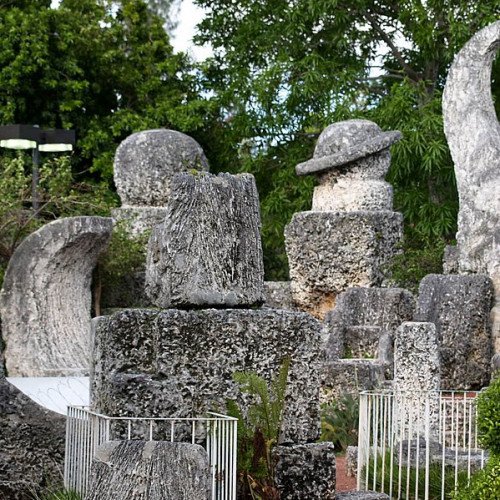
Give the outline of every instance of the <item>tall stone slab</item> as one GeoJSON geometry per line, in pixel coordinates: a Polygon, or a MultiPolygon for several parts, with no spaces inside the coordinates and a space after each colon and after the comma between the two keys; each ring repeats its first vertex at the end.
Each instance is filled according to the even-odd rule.
{"type": "Polygon", "coordinates": [[[252,400],[248,395],[242,394],[232,377],[236,371],[253,371],[271,382],[286,357],[290,358],[290,365],[280,442],[298,444],[313,441],[319,437],[319,415],[320,323],[308,314],[283,310],[263,309],[212,309],[185,311],[173,309],[161,311],[131,309],[95,319],[95,342],[91,380],[91,404],[93,409],[109,416],[182,417],[203,415],[207,411],[225,411],[226,400],[237,400],[245,413],[252,400]]]}
{"type": "Polygon", "coordinates": [[[0,296],[0,312],[2,319],[2,335],[5,342],[5,365],[8,375],[13,377],[28,376],[47,376],[86,375],[89,369],[91,320],[91,276],[100,252],[106,248],[111,234],[113,224],[112,219],[99,217],[71,217],[57,220],[44,226],[26,238],[17,249],[9,262],[0,296]]]}
{"type": "Polygon", "coordinates": [[[496,293],[496,302],[493,314],[493,327],[495,342],[495,351],[500,353],[500,170],[498,166],[500,162],[500,125],[497,118],[491,94],[491,69],[493,61],[500,45],[500,20],[477,32],[457,55],[449,71],[443,97],[444,128],[454,163],[460,204],[458,218],[458,230],[457,234],[459,271],[463,273],[485,273],[491,277],[496,293]]]}
{"type": "Polygon", "coordinates": [[[159,307],[166,308],[175,307],[250,306],[264,302],[264,275],[260,234],[260,218],[258,194],[253,176],[249,174],[234,175],[226,174],[213,175],[207,174],[178,174],[172,181],[170,198],[164,223],[155,228],[149,242],[146,273],[146,290],[152,302],[159,307]]]}
{"type": "Polygon", "coordinates": [[[460,389],[465,390],[478,390],[488,385],[491,377],[492,337],[490,319],[490,312],[493,301],[493,291],[491,281],[487,275],[428,275],[420,283],[415,321],[434,322],[438,336],[441,370],[442,388],[450,390],[460,389]]]}
{"type": "Polygon", "coordinates": [[[429,428],[438,431],[439,411],[440,368],[439,343],[435,325],[428,322],[404,322],[398,329],[396,333],[394,359],[394,378],[393,387],[396,397],[396,406],[399,413],[398,422],[401,426],[402,438],[411,441],[413,436],[426,435],[427,415],[428,415],[429,428]]]}
{"type": "Polygon", "coordinates": [[[195,444],[131,440],[133,441],[111,441],[99,446],[92,463],[86,500],[199,500],[210,500],[211,479],[207,453],[201,446],[195,444]]]}
{"type": "Polygon", "coordinates": [[[316,175],[319,184],[314,191],[311,211],[294,214],[291,222],[285,229],[285,240],[290,270],[292,296],[298,307],[320,318],[333,308],[337,295],[349,287],[358,286],[368,287],[380,285],[384,278],[384,271],[397,251],[397,244],[402,236],[402,215],[392,211],[392,187],[383,179],[390,166],[389,147],[402,136],[398,131],[383,132],[375,123],[365,120],[350,120],[329,125],[320,135],[313,158],[296,166],[296,174],[301,175],[316,175]]]}

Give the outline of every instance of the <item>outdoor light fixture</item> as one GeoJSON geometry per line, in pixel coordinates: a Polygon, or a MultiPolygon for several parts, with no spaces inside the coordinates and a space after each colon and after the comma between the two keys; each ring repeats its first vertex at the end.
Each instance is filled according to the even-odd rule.
{"type": "Polygon", "coordinates": [[[72,151],[75,143],[75,130],[51,129],[53,130],[42,130],[41,133],[40,142],[38,146],[39,151],[44,152],[63,152],[72,151]]]}
{"type": "Polygon", "coordinates": [[[16,124],[17,125],[6,125],[0,126],[0,147],[19,150],[32,149],[33,172],[32,179],[32,206],[36,216],[39,206],[37,190],[39,179],[39,174],[40,152],[61,152],[72,151],[75,141],[75,131],[59,129],[43,130],[36,126],[16,124]]]}
{"type": "Polygon", "coordinates": [[[0,126],[0,147],[3,147],[11,149],[35,149],[40,138],[40,129],[30,125],[6,125],[4,126],[0,126]]]}

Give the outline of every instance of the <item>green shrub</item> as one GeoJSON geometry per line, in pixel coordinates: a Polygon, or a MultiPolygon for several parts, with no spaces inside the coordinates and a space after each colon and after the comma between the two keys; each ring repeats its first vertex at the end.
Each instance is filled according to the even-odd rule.
{"type": "Polygon", "coordinates": [[[500,497],[500,457],[492,455],[489,459],[484,469],[475,473],[471,477],[469,485],[463,480],[462,485],[453,497],[454,500],[498,500],[500,497]]]}
{"type": "Polygon", "coordinates": [[[490,385],[490,386],[480,393],[477,400],[477,422],[481,445],[490,450],[495,455],[500,456],[500,378],[496,378],[490,385]]]}
{"type": "Polygon", "coordinates": [[[357,445],[358,439],[359,400],[358,395],[345,394],[337,401],[322,406],[321,433],[321,440],[333,442],[336,448],[344,452],[349,445],[357,445]]]}

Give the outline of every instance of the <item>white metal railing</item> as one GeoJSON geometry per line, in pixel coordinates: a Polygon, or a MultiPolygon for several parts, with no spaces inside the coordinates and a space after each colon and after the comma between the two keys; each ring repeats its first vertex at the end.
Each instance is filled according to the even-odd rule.
{"type": "Polygon", "coordinates": [[[357,483],[358,490],[371,490],[386,493],[392,498],[403,499],[448,499],[460,482],[469,480],[471,473],[484,467],[488,455],[479,447],[476,420],[476,392],[436,391],[426,393],[416,392],[365,391],[360,394],[357,483]]]}
{"type": "Polygon", "coordinates": [[[157,440],[176,442],[189,442],[203,445],[207,451],[211,477],[211,499],[216,500],[236,500],[236,490],[237,418],[209,412],[207,417],[189,418],[151,418],[111,417],[90,411],[87,407],[69,406],[67,416],[64,479],[65,487],[75,491],[84,496],[87,490],[92,460],[98,447],[106,441],[139,439],[152,441],[157,440]]]}

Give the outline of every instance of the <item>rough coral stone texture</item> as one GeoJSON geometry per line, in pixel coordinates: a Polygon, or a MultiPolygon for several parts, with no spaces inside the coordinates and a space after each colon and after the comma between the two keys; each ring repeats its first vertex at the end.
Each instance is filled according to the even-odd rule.
{"type": "Polygon", "coordinates": [[[371,491],[353,491],[349,492],[340,492],[336,494],[336,500],[390,500],[390,498],[387,494],[371,491]]]}
{"type": "Polygon", "coordinates": [[[132,440],[130,441],[110,441],[99,447],[93,460],[86,500],[136,500],[140,499],[155,500],[209,500],[211,481],[207,453],[201,446],[195,444],[132,440]]]}
{"type": "Polygon", "coordinates": [[[341,360],[327,362],[323,364],[321,371],[321,403],[332,403],[339,400],[345,395],[350,394],[357,400],[359,392],[365,390],[373,390],[381,387],[384,383],[386,366],[376,360],[362,359],[339,359],[341,360]]]}
{"type": "Polygon", "coordinates": [[[443,110],[444,128],[454,163],[460,204],[459,209],[457,239],[460,271],[465,272],[486,273],[492,278],[498,296],[500,296],[500,170],[498,166],[500,162],[500,127],[491,94],[491,73],[492,63],[500,45],[500,20],[476,33],[457,55],[449,71],[443,96],[443,110]]]}
{"type": "Polygon", "coordinates": [[[275,446],[272,451],[272,458],[275,470],[275,480],[282,500],[332,500],[336,498],[335,494],[336,476],[335,452],[333,444],[328,442],[297,445],[283,446],[275,446]]]}
{"type": "Polygon", "coordinates": [[[172,191],[164,224],[156,227],[149,242],[146,272],[146,290],[153,303],[162,308],[178,307],[237,306],[250,306],[264,302],[264,274],[260,230],[259,200],[254,178],[249,174],[234,175],[226,174],[213,175],[207,174],[194,175],[178,174],[172,182],[172,191]]]}
{"type": "Polygon", "coordinates": [[[394,212],[381,211],[379,212],[351,212],[347,213],[327,212],[302,212],[294,214],[292,221],[285,227],[285,240],[290,270],[292,295],[297,305],[314,315],[321,318],[334,306],[336,296],[347,288],[357,286],[370,287],[380,285],[384,277],[384,270],[397,251],[397,244],[402,238],[402,214],[394,212]]]}
{"type": "Polygon", "coordinates": [[[345,357],[349,354],[354,357],[381,357],[380,346],[381,336],[389,335],[390,344],[392,344],[396,329],[404,322],[412,319],[415,308],[415,299],[409,291],[401,288],[369,288],[353,287],[338,295],[334,309],[327,313],[324,322],[324,331],[328,338],[325,347],[326,358],[330,360],[345,357]]]}
{"type": "Polygon", "coordinates": [[[44,226],[26,238],[17,249],[9,262],[0,296],[0,313],[2,317],[2,333],[5,344],[5,364],[8,375],[13,377],[28,376],[55,376],[87,374],[89,369],[91,318],[91,284],[92,272],[100,252],[106,248],[112,232],[112,219],[99,217],[71,217],[57,220],[44,226]]]}
{"type": "Polygon", "coordinates": [[[114,164],[114,181],[123,206],[142,206],[161,207],[166,205],[169,198],[171,180],[175,174],[192,170],[203,171],[208,171],[208,162],[200,145],[192,138],[182,133],[166,129],[156,129],[135,133],[126,138],[117,148],[114,164]]]}
{"type": "Polygon", "coordinates": [[[294,310],[297,309],[293,301],[290,282],[274,282],[266,281],[264,284],[265,301],[262,307],[271,308],[294,310]]]}
{"type": "Polygon", "coordinates": [[[388,183],[383,181],[365,180],[359,181],[350,177],[339,179],[333,184],[327,184],[316,186],[313,193],[312,208],[313,211],[369,211],[392,210],[393,206],[393,193],[392,186],[388,183]]]}
{"type": "Polygon", "coordinates": [[[189,311],[171,309],[162,311],[146,310],[127,310],[95,320],[95,342],[91,391],[92,407],[102,413],[114,416],[200,416],[208,410],[224,411],[227,399],[236,399],[245,412],[252,400],[248,395],[242,395],[232,376],[237,371],[254,371],[270,382],[278,371],[285,357],[289,357],[291,362],[286,393],[281,442],[301,443],[315,440],[319,433],[319,415],[320,323],[305,313],[267,309],[258,310],[214,309],[189,311]]]}
{"type": "Polygon", "coordinates": [[[4,378],[0,376],[0,498],[8,500],[31,500],[34,494],[40,495],[49,488],[62,488],[62,472],[64,464],[65,434],[65,418],[41,407],[13,386],[4,378]]]}
{"type": "Polygon", "coordinates": [[[435,324],[439,341],[439,350],[441,362],[442,389],[480,389],[489,384],[491,374],[492,338],[490,319],[490,312],[493,302],[492,282],[487,275],[428,275],[420,283],[418,300],[415,320],[431,322],[435,324]]]}

